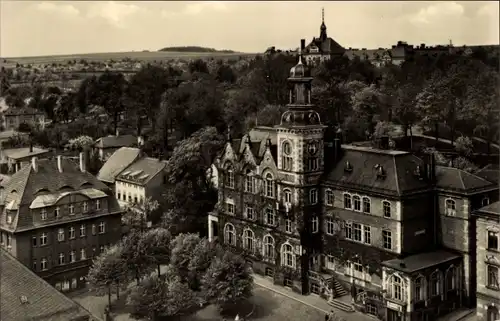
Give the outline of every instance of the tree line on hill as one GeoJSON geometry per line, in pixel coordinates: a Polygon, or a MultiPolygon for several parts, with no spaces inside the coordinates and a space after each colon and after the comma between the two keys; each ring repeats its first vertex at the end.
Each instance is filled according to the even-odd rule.
{"type": "Polygon", "coordinates": [[[235,51],[231,50],[219,50],[212,48],[203,47],[197,46],[180,46],[178,47],[166,47],[158,50],[158,51],[163,52],[184,52],[201,53],[205,53],[203,52],[210,53],[236,53],[235,51]]]}

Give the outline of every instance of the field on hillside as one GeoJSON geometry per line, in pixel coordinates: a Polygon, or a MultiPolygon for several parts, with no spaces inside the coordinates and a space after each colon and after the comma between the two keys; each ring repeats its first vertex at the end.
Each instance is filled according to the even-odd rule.
{"type": "Polygon", "coordinates": [[[135,59],[141,61],[146,61],[178,59],[216,58],[217,59],[237,59],[240,57],[252,57],[256,55],[255,53],[229,53],[207,52],[160,52],[152,51],[150,52],[127,52],[105,53],[76,54],[70,55],[39,56],[31,57],[23,57],[1,58],[0,64],[6,66],[17,63],[24,64],[34,64],[61,63],[70,60],[78,60],[82,59],[94,61],[121,60],[126,58],[135,59]],[[4,58],[7,62],[3,62],[4,58]]]}

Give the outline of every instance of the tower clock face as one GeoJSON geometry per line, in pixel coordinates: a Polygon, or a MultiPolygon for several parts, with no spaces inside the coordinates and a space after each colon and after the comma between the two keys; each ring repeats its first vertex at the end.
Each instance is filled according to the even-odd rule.
{"type": "Polygon", "coordinates": [[[287,141],[283,143],[283,153],[288,156],[290,155],[292,151],[292,147],[290,142],[287,141]]]}
{"type": "Polygon", "coordinates": [[[313,142],[309,142],[307,149],[309,154],[311,155],[315,155],[317,153],[318,149],[318,143],[315,141],[311,141],[313,142]]]}

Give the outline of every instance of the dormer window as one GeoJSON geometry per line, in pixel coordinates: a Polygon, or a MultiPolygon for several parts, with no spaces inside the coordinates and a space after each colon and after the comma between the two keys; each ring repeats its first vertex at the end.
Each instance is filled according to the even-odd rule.
{"type": "Polygon", "coordinates": [[[55,218],[58,218],[60,215],[60,208],[58,207],[56,207],[54,211],[55,218]]]}
{"type": "Polygon", "coordinates": [[[381,165],[378,165],[377,168],[377,178],[382,179],[383,179],[387,176],[386,175],[385,171],[381,165]]]}
{"type": "Polygon", "coordinates": [[[345,164],[344,171],[347,172],[352,172],[353,169],[351,163],[347,160],[345,164]]]}
{"type": "Polygon", "coordinates": [[[101,205],[100,200],[96,200],[96,210],[100,210],[101,209],[101,205]]]}
{"type": "Polygon", "coordinates": [[[420,165],[417,165],[415,170],[414,173],[415,176],[420,179],[423,179],[423,175],[422,170],[420,165]]]}
{"type": "Polygon", "coordinates": [[[83,213],[86,213],[88,210],[88,202],[85,201],[85,203],[84,201],[82,205],[83,209],[83,213]]]}
{"type": "Polygon", "coordinates": [[[450,199],[446,199],[445,203],[445,207],[446,215],[451,216],[455,216],[456,214],[456,203],[454,200],[450,199]]]}
{"type": "Polygon", "coordinates": [[[69,212],[69,214],[72,215],[74,214],[74,206],[75,205],[71,204],[68,206],[69,212]]]}
{"type": "Polygon", "coordinates": [[[12,224],[13,218],[12,214],[8,214],[7,217],[7,224],[12,224]]]}
{"type": "Polygon", "coordinates": [[[488,197],[484,197],[482,200],[482,203],[481,204],[483,207],[489,205],[490,201],[488,197]]]}

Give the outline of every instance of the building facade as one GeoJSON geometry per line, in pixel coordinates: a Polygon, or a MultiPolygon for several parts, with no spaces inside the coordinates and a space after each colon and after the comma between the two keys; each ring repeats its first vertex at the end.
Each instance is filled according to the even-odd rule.
{"type": "Polygon", "coordinates": [[[6,184],[1,186],[0,244],[22,263],[61,291],[68,291],[85,286],[91,259],[103,251],[106,247],[119,241],[121,237],[121,210],[111,190],[86,171],[86,163],[82,152],[78,164],[59,156],[55,159],[38,160],[35,156],[29,165],[24,166],[20,171],[16,172],[6,184]]]}
{"type": "MultiPolygon", "coordinates": [[[[436,166],[432,155],[421,159],[407,152],[389,149],[388,137],[381,138],[376,147],[365,147],[342,143],[342,130],[333,131],[322,124],[311,102],[311,78],[309,70],[299,54],[299,63],[290,70],[290,101],[279,125],[272,127],[257,127],[239,139],[230,139],[216,162],[219,185],[219,201],[215,211],[208,216],[209,240],[223,243],[229,249],[243,254],[255,272],[271,278],[275,284],[282,285],[302,294],[318,295],[339,305],[338,297],[350,294],[354,308],[384,320],[396,321],[417,320],[433,320],[469,303],[470,285],[465,280],[471,275],[469,263],[464,261],[464,255],[439,232],[446,224],[440,225],[439,203],[446,193],[460,193],[449,184],[459,182],[460,178],[450,182],[456,174],[441,170],[436,166]]],[[[466,176],[474,188],[464,194],[475,199],[484,193],[494,193],[491,182],[466,176]]]]}
{"type": "Polygon", "coordinates": [[[476,222],[477,252],[477,269],[476,273],[477,295],[477,314],[478,320],[495,321],[500,320],[500,223],[500,202],[495,202],[480,209],[475,212],[476,222]]]}
{"type": "Polygon", "coordinates": [[[30,107],[23,107],[21,108],[10,108],[6,110],[3,114],[2,120],[3,130],[10,131],[14,131],[18,130],[19,126],[24,123],[34,127],[37,127],[41,129],[45,129],[45,114],[30,107]]]}

